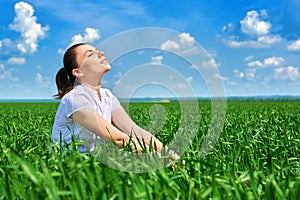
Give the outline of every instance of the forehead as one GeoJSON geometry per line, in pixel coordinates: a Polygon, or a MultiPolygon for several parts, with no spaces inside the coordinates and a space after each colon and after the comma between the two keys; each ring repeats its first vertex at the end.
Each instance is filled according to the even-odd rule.
{"type": "Polygon", "coordinates": [[[85,45],[81,45],[76,48],[76,51],[78,55],[84,55],[86,51],[90,50],[94,50],[96,48],[92,46],[87,44],[83,44],[85,45]]]}
{"type": "Polygon", "coordinates": [[[85,57],[85,53],[90,50],[94,50],[96,48],[92,46],[87,44],[83,44],[85,45],[81,45],[77,47],[75,51],[76,51],[77,56],[75,57],[77,57],[77,61],[79,64],[80,65],[85,57]]]}

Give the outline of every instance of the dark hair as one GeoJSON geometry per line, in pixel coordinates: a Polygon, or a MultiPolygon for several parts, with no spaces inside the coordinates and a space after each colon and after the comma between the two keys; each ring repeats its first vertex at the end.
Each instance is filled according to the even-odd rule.
{"type": "Polygon", "coordinates": [[[78,46],[86,44],[84,43],[78,43],[68,48],[63,57],[63,61],[64,67],[61,68],[56,75],[56,82],[58,93],[53,97],[56,99],[60,99],[67,93],[73,89],[74,84],[75,80],[75,76],[72,74],[72,70],[78,68],[78,65],[76,57],[77,56],[76,51],[75,51],[78,46]]]}

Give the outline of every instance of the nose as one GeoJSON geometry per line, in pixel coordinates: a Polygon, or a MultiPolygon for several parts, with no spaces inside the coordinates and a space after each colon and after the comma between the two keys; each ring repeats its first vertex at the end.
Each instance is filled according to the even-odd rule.
{"type": "Polygon", "coordinates": [[[100,51],[96,52],[98,53],[98,56],[100,59],[103,55],[104,57],[104,52],[100,51]]]}

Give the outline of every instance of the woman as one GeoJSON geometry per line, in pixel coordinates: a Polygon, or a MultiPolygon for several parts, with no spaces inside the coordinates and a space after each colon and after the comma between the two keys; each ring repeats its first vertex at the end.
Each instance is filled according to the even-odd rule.
{"type": "MultiPolygon", "coordinates": [[[[104,53],[99,51],[94,47],[88,44],[80,43],[72,46],[67,50],[63,58],[64,67],[59,70],[56,76],[56,81],[58,93],[55,97],[61,101],[56,114],[52,134],[52,141],[67,143],[71,143],[72,135],[85,143],[81,147],[80,151],[94,151],[96,144],[104,140],[114,142],[120,149],[129,142],[135,150],[141,152],[142,148],[136,140],[144,140],[146,145],[155,144],[154,146],[159,154],[164,146],[158,139],[148,132],[136,125],[128,115],[115,96],[107,89],[101,87],[101,79],[105,73],[109,71],[111,67],[104,55],[104,53]]],[[[173,159],[177,159],[180,157],[174,153],[172,155],[173,159]]]]}

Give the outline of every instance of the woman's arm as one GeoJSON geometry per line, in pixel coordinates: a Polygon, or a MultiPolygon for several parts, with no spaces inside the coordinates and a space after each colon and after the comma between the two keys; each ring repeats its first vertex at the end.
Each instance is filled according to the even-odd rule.
{"type": "MultiPolygon", "coordinates": [[[[159,153],[162,153],[163,145],[161,141],[157,139],[157,138],[147,131],[138,126],[130,117],[127,113],[122,106],[119,106],[117,110],[115,110],[112,114],[112,122],[121,130],[125,133],[132,136],[138,138],[141,142],[143,139],[145,143],[149,146],[152,141],[152,149],[156,149],[159,153]]],[[[170,151],[169,153],[172,158],[175,159],[179,159],[179,156],[174,152],[170,151]]],[[[165,148],[164,146],[165,150],[167,150],[166,146],[165,148]]]]}
{"type": "Polygon", "coordinates": [[[163,145],[159,140],[152,135],[152,134],[138,126],[129,116],[122,106],[119,106],[112,114],[112,120],[113,124],[119,128],[122,131],[128,135],[132,135],[132,137],[137,138],[141,141],[144,140],[145,144],[149,146],[151,141],[152,141],[152,146],[154,150],[155,145],[156,147],[158,152],[161,152],[163,145]]]}
{"type": "MultiPolygon", "coordinates": [[[[122,148],[125,143],[126,145],[128,141],[129,143],[129,136],[115,127],[109,123],[95,111],[90,109],[81,109],[83,110],[76,111],[71,117],[75,122],[80,124],[90,131],[96,134],[102,138],[107,141],[114,141],[115,144],[120,148],[122,148]]],[[[132,148],[141,151],[141,147],[137,146],[139,145],[134,146],[133,144],[132,148]]],[[[137,143],[133,140],[136,145],[137,143]]]]}

